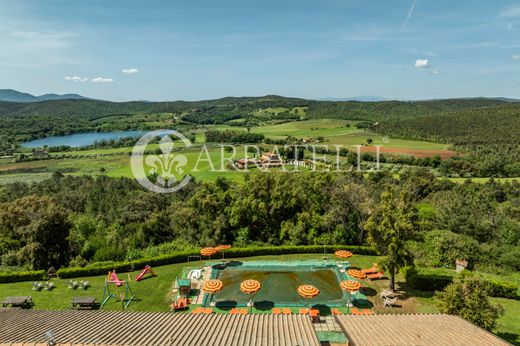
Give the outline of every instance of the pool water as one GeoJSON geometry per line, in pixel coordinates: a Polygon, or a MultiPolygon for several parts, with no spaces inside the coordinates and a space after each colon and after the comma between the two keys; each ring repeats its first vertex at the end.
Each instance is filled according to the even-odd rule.
{"type": "Polygon", "coordinates": [[[303,265],[295,266],[274,265],[253,267],[250,262],[247,266],[232,266],[216,269],[216,275],[211,276],[222,280],[224,288],[213,296],[212,300],[219,305],[235,305],[244,306],[249,300],[250,296],[240,291],[240,283],[245,280],[250,279],[258,280],[261,284],[261,290],[252,296],[255,303],[265,303],[275,306],[306,306],[309,302],[298,295],[297,288],[304,284],[310,284],[320,289],[320,295],[310,300],[310,304],[326,304],[330,306],[337,306],[344,305],[346,301],[346,296],[339,285],[343,275],[335,265],[307,266],[303,265]]]}

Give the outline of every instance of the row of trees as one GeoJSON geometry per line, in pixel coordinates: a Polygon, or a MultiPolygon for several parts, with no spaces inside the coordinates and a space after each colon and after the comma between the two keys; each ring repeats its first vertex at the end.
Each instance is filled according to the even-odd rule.
{"type": "MultiPolygon", "coordinates": [[[[380,252],[400,250],[402,240],[411,244],[395,258],[406,260],[411,252],[421,264],[439,266],[450,265],[463,254],[474,266],[520,268],[517,254],[520,248],[520,183],[457,184],[440,180],[425,172],[411,172],[398,179],[389,174],[379,172],[367,175],[352,173],[306,173],[258,172],[245,175],[243,184],[218,178],[214,183],[191,183],[177,194],[165,195],[146,191],[132,179],[121,179],[61,176],[39,183],[5,185],[0,194],[0,240],[1,266],[6,269],[77,265],[92,262],[135,258],[148,249],[174,242],[177,249],[226,243],[242,246],[264,244],[281,245],[381,243],[380,252]],[[383,246],[395,242],[395,247],[383,246]]],[[[402,263],[389,263],[389,267],[398,268],[402,263]]]]}

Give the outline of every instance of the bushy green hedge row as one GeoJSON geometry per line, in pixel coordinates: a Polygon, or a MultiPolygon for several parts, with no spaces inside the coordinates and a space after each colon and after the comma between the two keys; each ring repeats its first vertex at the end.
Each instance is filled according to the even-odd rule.
{"type": "Polygon", "coordinates": [[[39,271],[32,271],[18,272],[14,272],[0,273],[0,283],[7,283],[25,281],[33,281],[42,280],[46,277],[46,273],[43,269],[39,271]]]}
{"type": "MultiPolygon", "coordinates": [[[[197,252],[193,251],[187,251],[183,252],[176,252],[159,256],[127,262],[120,262],[99,266],[92,266],[73,268],[63,268],[57,271],[60,278],[70,278],[101,275],[106,274],[111,270],[115,270],[118,272],[127,272],[142,269],[145,265],[158,266],[162,265],[187,262],[188,256],[196,256],[201,255],[197,252]]],[[[275,246],[266,246],[262,247],[232,248],[225,251],[225,258],[231,258],[246,257],[268,255],[277,255],[307,253],[323,253],[324,251],[330,254],[336,250],[343,249],[349,250],[356,254],[367,255],[376,255],[375,251],[372,247],[364,246],[275,246]]],[[[220,254],[214,257],[219,258],[220,254]]]]}
{"type": "MultiPolygon", "coordinates": [[[[418,273],[416,269],[412,267],[405,269],[405,275],[406,281],[412,288],[420,290],[437,291],[443,291],[453,280],[454,276],[435,274],[424,274],[418,273]]],[[[518,287],[516,284],[509,282],[490,279],[485,279],[489,289],[489,295],[493,297],[499,297],[513,299],[520,299],[518,292],[518,287]]]]}
{"type": "Polygon", "coordinates": [[[490,280],[486,280],[489,289],[491,297],[499,297],[513,299],[519,299],[520,301],[520,297],[518,294],[518,286],[515,284],[510,282],[494,280],[490,280]]]}

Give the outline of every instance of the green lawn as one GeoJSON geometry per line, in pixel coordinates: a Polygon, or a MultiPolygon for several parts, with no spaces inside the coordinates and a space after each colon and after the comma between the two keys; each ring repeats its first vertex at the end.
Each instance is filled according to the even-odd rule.
{"type": "MultiPolygon", "coordinates": [[[[130,305],[129,310],[138,311],[169,311],[169,304],[172,298],[171,291],[175,278],[181,274],[183,267],[199,267],[208,261],[195,261],[193,262],[168,265],[153,268],[157,275],[138,282],[134,280],[139,271],[128,273],[118,273],[120,280],[127,280],[130,275],[130,286],[135,295],[139,300],[130,305]]],[[[95,297],[100,301],[103,294],[105,276],[96,276],[72,279],[77,281],[82,280],[88,280],[92,286],[86,290],[73,290],[68,288],[67,280],[53,279],[56,285],[54,291],[41,291],[37,292],[32,290],[32,282],[24,282],[0,284],[0,300],[8,296],[22,296],[29,295],[33,297],[34,309],[70,309],[72,297],[89,296],[95,297]]],[[[234,259],[244,261],[265,260],[283,260],[287,261],[313,259],[322,259],[323,255],[315,254],[303,254],[299,255],[265,256],[234,259]]],[[[351,262],[354,266],[367,267],[378,258],[376,256],[354,256],[351,262]]],[[[103,309],[114,310],[121,310],[121,304],[112,299],[103,309]]],[[[115,290],[116,297],[125,292],[122,287],[115,290]]],[[[328,254],[330,259],[335,256],[328,254]]],[[[111,289],[115,289],[112,284],[111,289]]]]}

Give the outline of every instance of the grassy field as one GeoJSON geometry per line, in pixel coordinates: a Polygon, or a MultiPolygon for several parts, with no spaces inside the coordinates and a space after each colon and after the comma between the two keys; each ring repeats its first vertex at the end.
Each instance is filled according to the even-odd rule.
{"type": "MultiPolygon", "coordinates": [[[[130,311],[169,311],[169,304],[172,298],[171,290],[177,277],[181,275],[183,269],[191,267],[195,268],[203,266],[208,261],[195,261],[186,263],[167,265],[153,268],[158,277],[151,277],[136,283],[134,279],[139,272],[125,273],[118,273],[120,280],[130,280],[130,286],[137,300],[128,307],[130,311]]],[[[10,296],[29,295],[33,297],[34,309],[70,309],[72,297],[91,296],[101,300],[103,293],[105,276],[77,278],[72,280],[88,280],[92,286],[85,290],[73,290],[68,288],[67,280],[53,279],[57,287],[52,291],[32,291],[32,282],[0,284],[0,299],[10,296]]],[[[362,280],[363,292],[368,298],[373,310],[377,313],[393,314],[404,313],[439,313],[433,298],[433,292],[410,289],[403,281],[403,276],[397,276],[399,303],[393,308],[384,308],[379,293],[383,288],[388,288],[388,280],[370,281],[362,280]]],[[[500,318],[496,334],[514,344],[520,345],[520,301],[500,298],[491,298],[504,307],[505,315],[500,318]]],[[[294,261],[311,259],[320,261],[323,255],[317,254],[300,254],[298,255],[268,256],[252,257],[234,260],[244,261],[265,260],[294,261]]],[[[378,257],[372,256],[355,255],[351,259],[352,266],[358,268],[369,268],[373,262],[378,262],[378,257]]],[[[102,308],[106,310],[122,310],[121,302],[113,299],[102,308]]],[[[124,293],[123,289],[110,287],[117,297],[124,293]]],[[[267,313],[271,310],[255,309],[254,313],[267,313]]],[[[216,309],[215,312],[226,313],[229,311],[216,309]]],[[[342,308],[342,312],[348,312],[347,308],[342,308]]],[[[334,257],[329,253],[328,258],[334,257]]],[[[321,313],[328,313],[326,309],[321,313]]]]}
{"type": "Polygon", "coordinates": [[[252,127],[250,131],[262,134],[270,138],[283,138],[290,136],[301,138],[310,137],[317,137],[321,136],[326,137],[343,135],[361,131],[354,126],[356,122],[343,120],[317,119],[310,120],[294,122],[290,122],[272,125],[267,125],[256,127],[252,127]]]}
{"type": "MultiPolygon", "coordinates": [[[[43,180],[57,171],[67,174],[83,174],[96,175],[105,174],[112,177],[133,177],[129,164],[129,155],[132,150],[132,146],[122,148],[113,148],[82,150],[58,153],[51,153],[51,159],[36,161],[14,163],[13,159],[5,158],[0,159],[0,184],[22,181],[30,182],[43,180]]],[[[309,120],[266,125],[250,128],[251,131],[264,134],[268,138],[283,138],[290,136],[304,139],[321,137],[325,138],[319,145],[328,145],[332,151],[335,145],[341,145],[351,149],[356,145],[366,145],[369,138],[373,141],[372,145],[382,145],[384,149],[391,148],[398,152],[406,152],[410,150],[424,150],[431,151],[432,156],[438,151],[446,150],[448,145],[435,143],[387,138],[373,133],[356,128],[356,122],[352,121],[333,119],[314,119],[309,120]]],[[[186,149],[183,153],[189,161],[184,170],[199,180],[208,181],[214,181],[218,176],[223,176],[233,180],[239,180],[241,174],[237,172],[226,168],[215,171],[211,170],[212,165],[218,169],[223,167],[220,157],[220,151],[215,148],[209,150],[211,165],[209,161],[201,160],[197,171],[192,171],[200,155],[200,147],[204,141],[204,131],[211,129],[225,130],[226,129],[239,130],[244,128],[225,125],[205,125],[189,131],[196,134],[196,142],[193,149],[186,149]]],[[[246,157],[241,146],[235,158],[246,157]]],[[[158,144],[151,144],[146,149],[153,150],[158,148],[158,144]]],[[[264,110],[271,113],[283,112],[283,109],[264,110]]],[[[304,108],[290,110],[299,113],[305,112],[304,108]]],[[[371,147],[363,147],[363,151],[375,149],[371,147]]],[[[230,157],[227,152],[225,157],[230,157]]]]}

